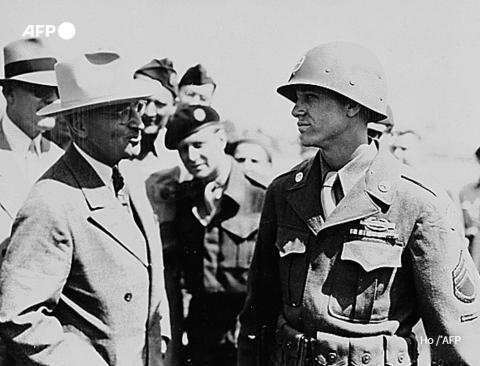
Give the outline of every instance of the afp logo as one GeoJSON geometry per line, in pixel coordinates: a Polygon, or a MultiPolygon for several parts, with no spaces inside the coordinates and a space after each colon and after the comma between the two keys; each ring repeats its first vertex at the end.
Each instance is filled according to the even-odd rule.
{"type": "Polygon", "coordinates": [[[74,25],[68,22],[63,22],[65,23],[60,24],[57,29],[54,25],[28,25],[22,35],[22,37],[39,37],[43,35],[47,37],[57,32],[59,36],[63,39],[68,40],[74,37],[76,31],[74,25]]]}

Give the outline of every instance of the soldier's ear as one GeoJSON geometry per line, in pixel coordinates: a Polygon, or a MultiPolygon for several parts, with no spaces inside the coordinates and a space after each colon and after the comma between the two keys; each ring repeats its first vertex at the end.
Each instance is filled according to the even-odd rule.
{"type": "Polygon", "coordinates": [[[352,100],[349,100],[345,107],[346,108],[347,116],[349,117],[353,117],[359,114],[359,113],[362,108],[362,106],[358,103],[352,100]]]}

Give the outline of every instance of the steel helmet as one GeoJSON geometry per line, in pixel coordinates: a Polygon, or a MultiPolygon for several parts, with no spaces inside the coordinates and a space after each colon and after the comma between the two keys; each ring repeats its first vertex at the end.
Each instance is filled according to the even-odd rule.
{"type": "Polygon", "coordinates": [[[310,50],[303,56],[294,69],[287,84],[280,86],[276,92],[296,103],[296,85],[309,85],[318,86],[332,90],[353,100],[375,112],[376,116],[372,117],[371,122],[381,120],[387,117],[386,78],[384,70],[377,57],[369,50],[355,43],[343,42],[333,42],[318,46],[310,50]]]}

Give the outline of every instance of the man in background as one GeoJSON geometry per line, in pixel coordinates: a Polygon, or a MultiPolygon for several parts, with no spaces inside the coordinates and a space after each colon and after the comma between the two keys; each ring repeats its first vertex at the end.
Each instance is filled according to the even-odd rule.
{"type": "Polygon", "coordinates": [[[184,74],[179,83],[179,96],[180,104],[199,105],[210,106],[216,89],[216,84],[210,76],[205,68],[200,64],[190,67],[184,74]]]}
{"type": "Polygon", "coordinates": [[[193,179],[178,184],[170,194],[176,206],[176,214],[173,221],[177,256],[187,291],[191,294],[186,327],[188,338],[188,356],[193,366],[236,366],[237,317],[245,301],[247,275],[255,244],[265,187],[250,175],[243,172],[241,166],[230,156],[225,153],[227,137],[216,111],[208,106],[193,105],[179,109],[173,116],[165,137],[165,144],[168,149],[177,150],[187,170],[193,175],[193,179]]]}
{"type": "Polygon", "coordinates": [[[43,137],[43,132],[53,128],[55,122],[53,118],[37,116],[35,112],[58,99],[58,94],[54,69],[54,65],[57,61],[46,41],[40,38],[30,38],[16,41],[4,46],[4,76],[0,81],[0,85],[6,101],[6,109],[0,121],[0,261],[5,251],[13,220],[35,181],[63,154],[63,150],[53,143],[43,137]]]}

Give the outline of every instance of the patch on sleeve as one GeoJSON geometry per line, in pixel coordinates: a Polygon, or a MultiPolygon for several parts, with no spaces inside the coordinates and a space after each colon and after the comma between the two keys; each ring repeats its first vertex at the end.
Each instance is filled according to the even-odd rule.
{"type": "Polygon", "coordinates": [[[466,262],[464,256],[463,251],[461,251],[459,261],[456,266],[452,272],[453,281],[454,289],[454,294],[461,302],[468,303],[472,303],[476,298],[476,293],[474,284],[470,274],[468,270],[466,262]]]}

